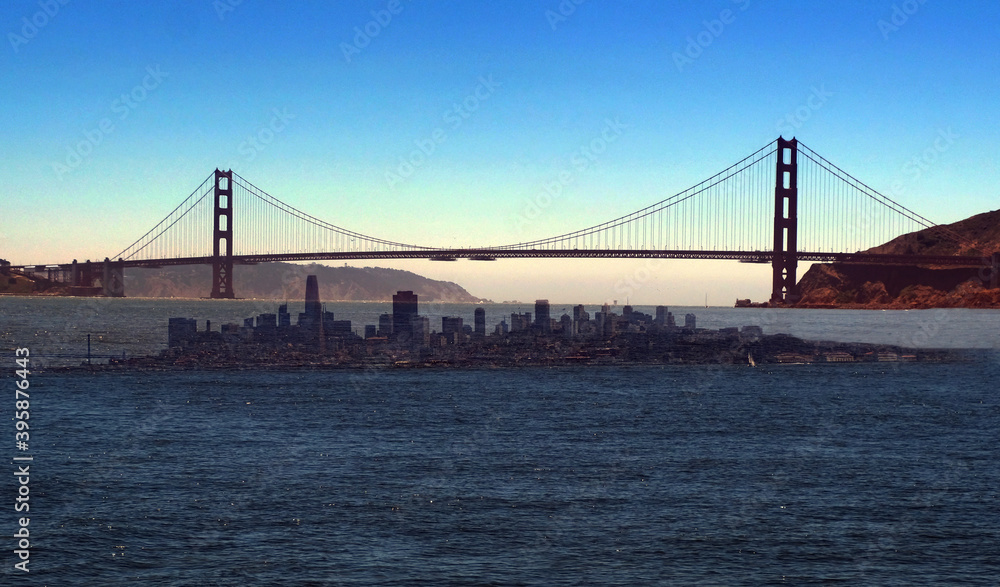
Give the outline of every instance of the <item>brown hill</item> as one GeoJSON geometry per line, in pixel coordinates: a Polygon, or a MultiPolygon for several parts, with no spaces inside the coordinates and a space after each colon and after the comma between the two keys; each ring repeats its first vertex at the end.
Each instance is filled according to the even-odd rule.
{"type": "MultiPolygon", "coordinates": [[[[301,265],[286,263],[265,263],[257,265],[239,265],[234,268],[234,291],[239,298],[294,300],[304,299],[306,275],[317,274],[323,301],[389,301],[396,291],[404,290],[414,291],[423,302],[474,302],[487,301],[473,296],[462,287],[452,282],[433,280],[408,271],[373,267],[331,267],[319,264],[301,265]]],[[[211,266],[179,266],[156,269],[130,269],[125,271],[125,292],[130,297],[172,297],[195,298],[207,296],[211,288],[211,266]]]]}
{"type": "Polygon", "coordinates": [[[962,307],[981,308],[1000,307],[1000,289],[987,258],[1000,250],[1000,210],[976,215],[961,221],[906,234],[865,252],[888,254],[943,255],[965,255],[985,258],[980,268],[949,268],[848,264],[814,264],[802,277],[798,284],[801,297],[797,307],[884,308],[901,309],[947,307],[962,307]]]}

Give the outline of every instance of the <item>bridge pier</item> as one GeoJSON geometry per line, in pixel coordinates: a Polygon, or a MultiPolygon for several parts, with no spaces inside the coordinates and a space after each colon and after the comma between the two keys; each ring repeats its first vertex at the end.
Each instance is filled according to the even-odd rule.
{"type": "Polygon", "coordinates": [[[233,240],[232,208],[233,204],[232,171],[222,171],[216,168],[215,173],[214,204],[213,252],[213,283],[210,297],[214,299],[231,299],[235,298],[232,279],[233,263],[232,254],[233,240]]]}
{"type": "Polygon", "coordinates": [[[123,260],[113,261],[106,257],[103,263],[103,270],[102,281],[103,295],[107,297],[125,297],[124,286],[124,264],[123,260]]]}
{"type": "Polygon", "coordinates": [[[797,139],[786,140],[779,136],[777,143],[777,154],[775,196],[774,234],[772,265],[772,294],[770,300],[771,305],[794,304],[799,298],[796,276],[797,262],[797,170],[797,139]]]}

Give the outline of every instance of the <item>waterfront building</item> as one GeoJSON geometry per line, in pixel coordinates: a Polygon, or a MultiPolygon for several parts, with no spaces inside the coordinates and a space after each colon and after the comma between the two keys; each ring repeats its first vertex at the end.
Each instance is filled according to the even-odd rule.
{"type": "Polygon", "coordinates": [[[367,339],[375,338],[377,335],[377,330],[375,325],[365,325],[365,331],[364,338],[367,339]]]}
{"type": "Polygon", "coordinates": [[[696,316],[690,313],[685,315],[685,323],[684,328],[692,330],[696,329],[696,316]]]}
{"type": "Polygon", "coordinates": [[[187,318],[177,317],[175,318],[170,318],[168,322],[168,347],[180,347],[187,341],[193,340],[197,333],[197,329],[196,320],[187,318]]]}

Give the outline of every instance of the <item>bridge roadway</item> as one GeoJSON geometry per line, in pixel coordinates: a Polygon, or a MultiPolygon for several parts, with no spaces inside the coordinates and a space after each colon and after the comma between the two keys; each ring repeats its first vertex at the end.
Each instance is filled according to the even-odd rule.
{"type": "MultiPolygon", "coordinates": [[[[618,250],[557,249],[410,249],[382,251],[232,255],[233,264],[248,265],[270,262],[314,261],[327,260],[376,260],[427,259],[439,261],[454,261],[461,259],[480,261],[526,258],[578,258],[637,259],[648,258],[671,259],[731,260],[749,263],[772,263],[774,252],[768,251],[650,250],[646,249],[618,250]]],[[[796,255],[797,260],[806,262],[963,267],[991,266],[991,258],[974,256],[933,256],[856,253],[808,252],[798,251],[796,255]]],[[[215,258],[211,256],[122,261],[116,264],[123,268],[151,268],[180,265],[212,264],[215,258]]],[[[72,264],[54,264],[50,265],[9,265],[10,269],[28,272],[39,272],[56,269],[69,270],[72,264]]]]}

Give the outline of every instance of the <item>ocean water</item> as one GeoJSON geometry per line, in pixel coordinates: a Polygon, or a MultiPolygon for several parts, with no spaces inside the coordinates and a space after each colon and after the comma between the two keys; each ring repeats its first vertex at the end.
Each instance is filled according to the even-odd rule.
{"type": "MultiPolygon", "coordinates": [[[[31,453],[31,573],[14,570],[13,538],[7,540],[0,583],[52,585],[810,585],[996,585],[1000,572],[1000,396],[1000,357],[987,350],[969,362],[743,366],[603,367],[543,369],[302,372],[261,370],[257,372],[87,373],[43,369],[31,373],[31,451],[19,453],[9,438],[8,458],[31,453]]],[[[4,299],[0,308],[8,365],[0,375],[9,390],[15,381],[12,346],[33,346],[56,362],[58,323],[125,341],[134,348],[159,344],[160,328],[142,326],[180,308],[133,300],[123,306],[61,299],[14,320],[9,312],[24,299],[4,299]]],[[[924,332],[927,346],[950,346],[941,341],[988,340],[996,312],[886,313],[835,314],[802,312],[769,321],[799,320],[802,330],[862,332],[912,340],[924,332]]],[[[10,505],[0,522],[13,535],[16,479],[6,472],[0,490],[10,505]]],[[[218,303],[192,301],[188,307],[217,320],[218,303]]],[[[719,308],[717,320],[753,316],[719,308]]],[[[0,411],[11,414],[14,393],[0,411]]]]}

